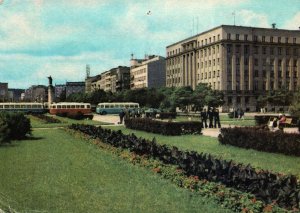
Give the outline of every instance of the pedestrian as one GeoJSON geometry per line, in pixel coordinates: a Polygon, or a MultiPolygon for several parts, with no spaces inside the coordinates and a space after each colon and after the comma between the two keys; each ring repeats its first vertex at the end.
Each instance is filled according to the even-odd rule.
{"type": "Polygon", "coordinates": [[[207,128],[208,127],[207,122],[207,118],[208,114],[207,116],[207,110],[204,108],[200,114],[201,121],[203,129],[204,127],[207,128]]]}
{"type": "Polygon", "coordinates": [[[122,124],[123,122],[123,121],[125,114],[124,110],[122,109],[119,114],[120,121],[119,124],[122,124]]]}
{"type": "Polygon", "coordinates": [[[213,111],[214,123],[214,128],[216,128],[218,124],[218,129],[219,128],[221,128],[220,119],[219,114],[219,110],[216,108],[215,107],[213,111]]]}
{"type": "Polygon", "coordinates": [[[239,119],[243,119],[244,121],[244,113],[243,109],[240,110],[239,119]]]}
{"type": "Polygon", "coordinates": [[[214,114],[213,113],[213,109],[214,108],[210,107],[207,114],[209,119],[209,128],[212,128],[213,126],[213,120],[214,114]]]}

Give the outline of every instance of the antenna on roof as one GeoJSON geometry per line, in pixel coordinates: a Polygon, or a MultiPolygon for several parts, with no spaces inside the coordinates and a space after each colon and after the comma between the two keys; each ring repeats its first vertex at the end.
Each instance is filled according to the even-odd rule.
{"type": "Polygon", "coordinates": [[[235,16],[236,14],[234,10],[232,13],[233,17],[234,25],[235,27],[235,16]]]}

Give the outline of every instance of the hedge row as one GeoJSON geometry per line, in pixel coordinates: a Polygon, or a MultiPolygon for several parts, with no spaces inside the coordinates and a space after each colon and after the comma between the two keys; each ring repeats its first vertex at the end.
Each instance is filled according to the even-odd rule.
{"type": "Polygon", "coordinates": [[[27,134],[31,134],[31,127],[30,120],[26,117],[25,117],[23,113],[13,112],[15,113],[9,112],[0,112],[0,144],[2,143],[6,143],[10,141],[15,139],[18,140],[23,139],[25,138],[27,134]]]}
{"type": "Polygon", "coordinates": [[[225,185],[246,192],[253,194],[259,199],[267,203],[271,203],[275,202],[280,206],[288,209],[299,208],[300,192],[296,177],[292,175],[282,175],[268,172],[263,170],[257,171],[249,165],[245,166],[228,161],[217,159],[208,154],[199,153],[192,151],[182,151],[175,147],[171,148],[165,145],[160,145],[155,142],[155,140],[150,141],[142,138],[137,138],[134,134],[130,135],[125,135],[120,131],[116,131],[88,125],[74,124],[69,128],[85,133],[93,138],[98,138],[103,142],[113,146],[128,149],[139,155],[147,155],[160,160],[164,163],[176,165],[184,171],[188,176],[193,175],[209,181],[220,182],[225,185]]]}
{"type": "Polygon", "coordinates": [[[41,120],[45,121],[47,123],[61,123],[61,122],[60,120],[53,117],[48,116],[43,114],[35,114],[32,116],[36,117],[41,120]]]}
{"type": "Polygon", "coordinates": [[[177,113],[175,112],[163,112],[159,113],[159,118],[162,119],[175,119],[177,115],[177,113]]]}
{"type": "Polygon", "coordinates": [[[281,131],[271,132],[271,131],[259,129],[251,127],[237,127],[233,128],[222,128],[219,137],[219,142],[225,145],[227,144],[248,149],[254,149],[260,151],[276,153],[281,153],[287,155],[291,155],[300,156],[300,135],[296,133],[285,133],[281,131]]]}
{"type": "Polygon", "coordinates": [[[196,134],[201,134],[201,132],[202,126],[200,122],[166,122],[144,118],[129,118],[125,120],[125,124],[126,128],[145,131],[164,135],[177,135],[196,134]]]}

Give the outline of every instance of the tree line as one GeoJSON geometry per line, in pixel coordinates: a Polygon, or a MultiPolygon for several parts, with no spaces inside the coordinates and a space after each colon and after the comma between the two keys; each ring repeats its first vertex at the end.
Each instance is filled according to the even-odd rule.
{"type": "Polygon", "coordinates": [[[191,110],[196,111],[200,111],[204,106],[215,107],[220,106],[224,104],[224,96],[223,92],[212,89],[210,85],[201,83],[196,86],[195,90],[188,86],[186,87],[176,87],[169,88],[165,87],[159,88],[144,88],[132,90],[127,90],[119,91],[115,93],[110,92],[106,92],[102,90],[97,90],[90,93],[78,93],[72,94],[65,98],[61,96],[60,101],[81,102],[87,102],[96,105],[101,102],[135,102],[139,103],[141,107],[154,108],[158,108],[169,112],[175,111],[177,107],[183,111],[187,111],[191,110]]]}

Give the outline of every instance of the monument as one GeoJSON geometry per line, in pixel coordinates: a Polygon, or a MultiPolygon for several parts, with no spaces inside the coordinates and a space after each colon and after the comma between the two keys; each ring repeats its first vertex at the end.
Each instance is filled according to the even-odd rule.
{"type": "Polygon", "coordinates": [[[48,87],[48,108],[50,108],[50,106],[53,102],[54,92],[54,88],[52,84],[52,78],[50,75],[48,78],[49,83],[47,84],[49,84],[48,87]]]}

